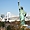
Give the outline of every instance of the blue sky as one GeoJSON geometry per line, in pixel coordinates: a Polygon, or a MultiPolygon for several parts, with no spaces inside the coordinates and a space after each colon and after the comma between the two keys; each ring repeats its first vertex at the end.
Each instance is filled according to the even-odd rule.
{"type": "MultiPolygon", "coordinates": [[[[18,15],[19,14],[18,9],[18,0],[0,0],[0,15],[2,13],[6,14],[7,12],[11,12],[13,14],[18,15]]],[[[20,0],[20,6],[23,6],[25,11],[28,13],[30,13],[30,0],[20,0]]]]}

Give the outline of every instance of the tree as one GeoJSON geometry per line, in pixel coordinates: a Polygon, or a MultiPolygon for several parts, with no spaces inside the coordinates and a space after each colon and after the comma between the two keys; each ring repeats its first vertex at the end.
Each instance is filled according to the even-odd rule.
{"type": "Polygon", "coordinates": [[[3,14],[1,14],[2,19],[6,16],[3,14]]]}
{"type": "Polygon", "coordinates": [[[7,28],[7,30],[11,30],[10,24],[7,28]]]}
{"type": "Polygon", "coordinates": [[[0,28],[2,25],[0,21],[0,23],[0,28]]]}
{"type": "Polygon", "coordinates": [[[4,26],[5,28],[5,23],[4,22],[1,23],[3,28],[4,26]]]}

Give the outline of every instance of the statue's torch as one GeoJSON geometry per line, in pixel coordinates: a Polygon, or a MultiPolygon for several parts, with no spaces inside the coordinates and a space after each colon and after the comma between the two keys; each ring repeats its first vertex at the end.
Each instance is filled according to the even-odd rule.
{"type": "Polygon", "coordinates": [[[20,0],[18,0],[18,8],[20,8],[20,0]]]}

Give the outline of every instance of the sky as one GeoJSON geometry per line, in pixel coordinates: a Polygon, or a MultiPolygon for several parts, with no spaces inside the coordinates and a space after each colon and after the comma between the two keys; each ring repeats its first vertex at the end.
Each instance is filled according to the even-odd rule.
{"type": "MultiPolygon", "coordinates": [[[[7,12],[11,12],[13,14],[18,15],[19,14],[18,5],[18,0],[0,0],[0,14],[4,13],[5,15],[7,12]]],[[[20,0],[20,6],[22,6],[23,7],[25,12],[30,14],[30,0],[20,0]]]]}

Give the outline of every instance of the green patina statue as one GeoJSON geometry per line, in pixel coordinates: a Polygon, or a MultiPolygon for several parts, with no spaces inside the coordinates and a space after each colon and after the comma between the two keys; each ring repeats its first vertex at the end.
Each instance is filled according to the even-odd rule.
{"type": "Polygon", "coordinates": [[[24,30],[25,20],[26,13],[23,8],[22,6],[20,9],[20,0],[18,2],[19,13],[20,23],[20,30],[24,30]]]}
{"type": "Polygon", "coordinates": [[[24,25],[25,25],[25,19],[26,13],[23,8],[24,7],[20,7],[20,0],[18,2],[19,14],[20,21],[21,23],[19,24],[24,25]]]}
{"type": "Polygon", "coordinates": [[[26,13],[23,9],[23,7],[19,8],[19,16],[21,24],[19,25],[25,25],[25,19],[26,13]]]}

